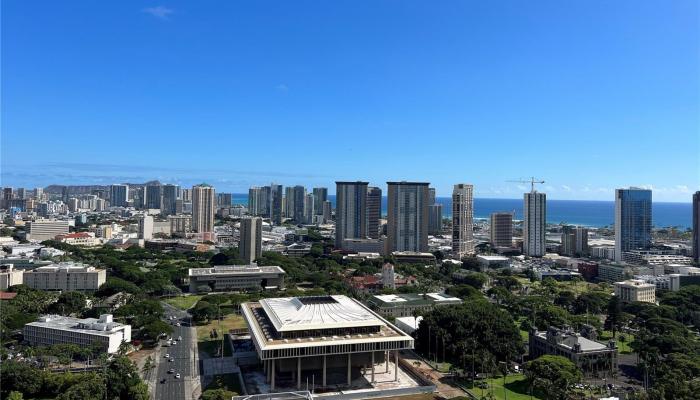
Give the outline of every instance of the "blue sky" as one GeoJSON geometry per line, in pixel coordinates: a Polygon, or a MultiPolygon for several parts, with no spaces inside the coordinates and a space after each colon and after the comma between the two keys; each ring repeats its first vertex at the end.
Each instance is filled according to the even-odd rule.
{"type": "Polygon", "coordinates": [[[553,199],[613,199],[613,188],[632,185],[653,187],[655,200],[688,202],[692,191],[700,189],[700,6],[696,0],[656,1],[520,1],[195,1],[78,1],[23,1],[2,1],[2,185],[33,187],[54,183],[97,184],[155,179],[187,185],[206,180],[222,191],[245,192],[249,186],[272,182],[332,187],[334,181],[364,179],[381,186],[388,180],[422,180],[431,182],[440,195],[449,195],[454,182],[474,183],[477,197],[518,198],[526,187],[506,181],[534,175],[547,181],[542,189],[553,199]]]}

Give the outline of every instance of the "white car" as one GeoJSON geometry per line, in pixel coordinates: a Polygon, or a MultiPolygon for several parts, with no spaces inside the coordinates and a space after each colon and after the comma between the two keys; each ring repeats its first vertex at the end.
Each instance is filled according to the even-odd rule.
{"type": "Polygon", "coordinates": [[[180,378],[180,374],[179,373],[175,375],[175,379],[179,379],[180,378]]]}
{"type": "Polygon", "coordinates": [[[182,338],[180,335],[177,340],[180,341],[182,340],[182,338]]]}
{"type": "Polygon", "coordinates": [[[165,354],[164,358],[170,358],[170,355],[169,354],[165,354]]]}
{"type": "Polygon", "coordinates": [[[180,327],[182,325],[179,323],[180,322],[176,323],[176,326],[180,327]]]}

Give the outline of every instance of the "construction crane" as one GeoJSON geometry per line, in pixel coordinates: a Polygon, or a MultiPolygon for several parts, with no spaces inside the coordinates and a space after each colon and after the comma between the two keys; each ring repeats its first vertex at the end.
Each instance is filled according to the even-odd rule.
{"type": "Polygon", "coordinates": [[[523,183],[530,183],[531,185],[531,192],[533,192],[535,191],[534,186],[536,184],[544,184],[545,182],[544,180],[540,181],[535,180],[534,176],[533,178],[532,176],[529,181],[520,179],[521,180],[509,180],[506,182],[523,183]]]}

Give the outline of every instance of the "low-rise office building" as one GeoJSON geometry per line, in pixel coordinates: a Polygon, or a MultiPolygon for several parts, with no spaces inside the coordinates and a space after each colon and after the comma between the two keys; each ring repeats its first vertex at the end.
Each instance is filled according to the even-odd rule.
{"type": "Polygon", "coordinates": [[[100,269],[82,264],[69,262],[55,264],[41,267],[28,271],[24,271],[24,284],[33,289],[46,290],[75,291],[96,291],[106,280],[106,270],[100,269]]]}
{"type": "Polygon", "coordinates": [[[371,370],[371,382],[375,381],[375,368],[385,362],[387,373],[389,369],[389,357],[393,353],[394,380],[398,375],[398,351],[405,349],[414,349],[414,339],[400,330],[356,300],[345,296],[336,295],[330,296],[296,297],[264,299],[257,302],[244,303],[241,308],[258,356],[262,363],[271,391],[286,387],[300,388],[304,381],[314,382],[317,388],[350,386],[352,380],[360,377],[363,370],[371,370]]]}
{"type": "Polygon", "coordinates": [[[641,280],[647,283],[655,285],[657,291],[659,290],[678,291],[681,286],[681,274],[669,274],[667,275],[660,275],[656,276],[652,275],[636,275],[634,280],[641,280]]]}
{"type": "Polygon", "coordinates": [[[57,235],[54,239],[60,242],[67,244],[77,246],[88,247],[101,246],[101,240],[95,237],[95,234],[91,232],[75,232],[71,233],[62,235],[57,235]]]}
{"type": "Polygon", "coordinates": [[[25,325],[23,329],[23,339],[33,346],[45,346],[57,344],[74,344],[84,348],[91,347],[97,342],[105,353],[116,353],[122,342],[130,343],[131,339],[131,326],[114,322],[111,314],[102,314],[99,319],[91,318],[83,319],[53,315],[42,316],[36,321],[25,325]]]}
{"type": "Polygon", "coordinates": [[[192,268],[188,270],[190,292],[194,293],[210,291],[241,291],[275,289],[283,289],[285,272],[280,266],[259,266],[255,264],[249,265],[232,265],[216,266],[208,268],[192,268]]]}
{"type": "Polygon", "coordinates": [[[633,250],[622,253],[622,260],[627,263],[639,265],[666,265],[673,264],[692,265],[693,261],[691,257],[675,254],[665,250],[633,250]]]}
{"type": "Polygon", "coordinates": [[[598,267],[598,280],[610,282],[617,282],[625,280],[630,278],[635,274],[632,268],[628,266],[619,265],[615,264],[600,264],[598,267]]]}
{"type": "Polygon", "coordinates": [[[531,330],[529,336],[529,357],[534,359],[543,355],[556,355],[565,357],[571,361],[587,375],[609,376],[617,370],[617,346],[613,340],[605,344],[587,338],[571,330],[564,330],[551,327],[546,331],[531,330]]]}
{"type": "Polygon", "coordinates": [[[385,248],[385,242],[381,239],[352,238],[347,238],[343,240],[343,245],[342,249],[350,252],[363,253],[378,253],[383,256],[385,248]]]}
{"type": "Polygon", "coordinates": [[[655,284],[651,284],[639,279],[631,279],[624,281],[615,283],[615,295],[619,297],[620,301],[625,302],[644,302],[655,303],[655,292],[656,288],[655,284]]]}
{"type": "Polygon", "coordinates": [[[462,300],[455,297],[440,293],[427,293],[423,294],[401,294],[377,295],[370,297],[367,302],[369,307],[383,316],[388,317],[400,317],[413,316],[415,312],[423,312],[431,309],[436,306],[461,304],[462,300]]]}
{"type": "Polygon", "coordinates": [[[399,251],[395,251],[391,253],[391,255],[397,263],[404,264],[425,264],[436,265],[436,258],[434,254],[427,252],[400,251],[399,251]]]}
{"type": "Polygon", "coordinates": [[[510,268],[510,258],[508,257],[496,255],[477,255],[476,257],[482,269],[493,269],[510,268]]]}

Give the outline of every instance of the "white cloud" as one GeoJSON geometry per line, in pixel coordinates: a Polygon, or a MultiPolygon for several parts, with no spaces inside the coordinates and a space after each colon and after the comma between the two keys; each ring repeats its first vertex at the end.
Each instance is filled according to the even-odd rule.
{"type": "Polygon", "coordinates": [[[168,20],[170,15],[175,11],[171,9],[164,6],[156,6],[154,7],[149,7],[142,10],[142,12],[149,14],[159,19],[168,20]]]}

